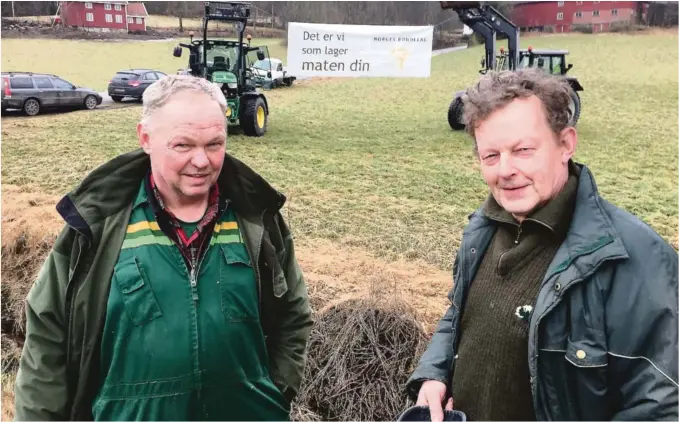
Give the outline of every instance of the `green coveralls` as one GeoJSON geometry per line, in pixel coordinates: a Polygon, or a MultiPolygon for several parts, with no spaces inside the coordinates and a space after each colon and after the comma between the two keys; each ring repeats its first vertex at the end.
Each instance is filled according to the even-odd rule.
{"type": "Polygon", "coordinates": [[[142,182],[129,222],[126,236],[114,272],[106,317],[101,356],[103,384],[93,404],[94,420],[288,420],[290,406],[269,377],[267,353],[259,318],[257,288],[252,264],[237,224],[235,213],[228,207],[218,221],[194,282],[178,248],[159,228],[142,182]]]}

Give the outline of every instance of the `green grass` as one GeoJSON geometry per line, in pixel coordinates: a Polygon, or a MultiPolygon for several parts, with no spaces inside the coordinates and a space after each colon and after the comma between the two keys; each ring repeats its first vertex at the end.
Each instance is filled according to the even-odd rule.
{"type": "MultiPolygon", "coordinates": [[[[175,74],[179,68],[186,68],[188,64],[188,51],[184,51],[182,57],[176,58],[171,54],[178,41],[96,41],[37,39],[4,39],[2,43],[2,71],[28,71],[53,73],[79,86],[83,86],[105,92],[109,81],[118,70],[129,68],[152,68],[170,74],[175,74]]],[[[252,45],[267,45],[271,56],[286,59],[286,49],[280,45],[281,39],[261,39],[252,40],[252,45]]],[[[188,42],[188,38],[180,41],[188,42]]]]}
{"type": "MultiPolygon", "coordinates": [[[[422,259],[449,270],[467,217],[484,199],[487,191],[472,156],[470,140],[463,134],[450,131],[445,116],[453,92],[476,80],[481,51],[480,47],[434,58],[430,79],[339,79],[299,83],[292,88],[265,92],[272,108],[267,136],[257,139],[230,134],[228,150],[254,167],[290,198],[285,212],[299,241],[322,237],[344,245],[356,245],[388,258],[422,259]]],[[[605,198],[641,217],[670,242],[677,244],[678,191],[677,146],[677,34],[646,35],[571,35],[523,39],[523,46],[569,48],[573,71],[584,87],[582,116],[578,126],[579,142],[576,159],[590,166],[605,198]]],[[[96,112],[78,112],[26,118],[3,118],[3,183],[26,185],[54,194],[64,194],[88,172],[107,159],[136,147],[135,126],[140,110],[138,107],[96,112]]],[[[169,46],[149,44],[148,57],[171,58],[169,46]]],[[[116,44],[118,58],[140,53],[137,45],[116,44]]]]}

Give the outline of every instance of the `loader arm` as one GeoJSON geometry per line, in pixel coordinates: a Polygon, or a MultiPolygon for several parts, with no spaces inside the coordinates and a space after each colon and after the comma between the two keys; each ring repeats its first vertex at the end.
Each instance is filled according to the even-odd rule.
{"type": "Polygon", "coordinates": [[[452,9],[458,14],[460,21],[475,31],[484,36],[485,42],[486,68],[494,69],[496,62],[495,46],[497,33],[504,34],[508,39],[508,47],[509,69],[515,70],[519,62],[519,30],[512,22],[491,5],[480,2],[460,1],[440,1],[442,9],[452,9]]]}

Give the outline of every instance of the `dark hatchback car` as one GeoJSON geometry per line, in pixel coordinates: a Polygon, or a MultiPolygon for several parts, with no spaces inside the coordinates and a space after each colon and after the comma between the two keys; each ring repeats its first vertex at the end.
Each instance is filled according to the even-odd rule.
{"type": "Polygon", "coordinates": [[[119,71],[109,82],[108,89],[108,94],[114,101],[119,102],[125,97],[132,97],[137,99],[141,99],[144,92],[150,85],[165,76],[166,74],[157,70],[147,69],[131,69],[119,71]]]}
{"type": "Polygon", "coordinates": [[[34,116],[47,109],[70,109],[83,107],[92,110],[102,103],[102,96],[97,92],[91,89],[77,86],[53,74],[26,72],[1,72],[3,88],[1,96],[3,113],[8,109],[20,109],[30,116],[34,116]]]}

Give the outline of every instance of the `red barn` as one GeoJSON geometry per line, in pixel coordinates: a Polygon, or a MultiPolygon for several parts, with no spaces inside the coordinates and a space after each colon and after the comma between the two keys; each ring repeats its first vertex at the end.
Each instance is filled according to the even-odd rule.
{"type": "Polygon", "coordinates": [[[591,27],[593,32],[608,31],[612,23],[617,22],[636,23],[641,20],[645,20],[649,2],[645,1],[527,1],[513,3],[513,9],[511,14],[513,23],[523,31],[529,31],[536,30],[541,31],[550,29],[555,32],[570,32],[575,27],[582,26],[591,27]]]}
{"type": "Polygon", "coordinates": [[[127,1],[62,1],[59,7],[59,14],[62,25],[74,27],[89,31],[101,31],[103,32],[114,31],[126,32],[131,31],[146,31],[146,19],[148,14],[143,3],[130,3],[127,1]]]}

